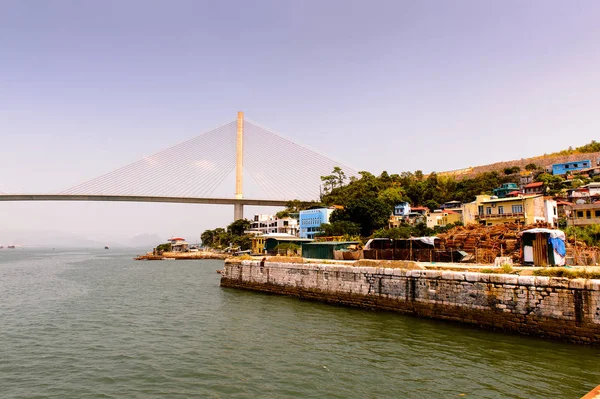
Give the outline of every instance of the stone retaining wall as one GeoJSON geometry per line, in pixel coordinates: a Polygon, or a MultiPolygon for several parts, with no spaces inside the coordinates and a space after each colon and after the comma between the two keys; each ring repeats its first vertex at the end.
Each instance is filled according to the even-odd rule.
{"type": "Polygon", "coordinates": [[[226,263],[222,271],[221,286],[254,290],[295,296],[335,304],[394,311],[432,318],[457,321],[486,328],[499,329],[581,343],[600,343],[600,280],[593,280],[524,276],[429,270],[413,270],[320,264],[282,263],[267,262],[261,266],[260,261],[243,261],[239,263],[226,263]]]}

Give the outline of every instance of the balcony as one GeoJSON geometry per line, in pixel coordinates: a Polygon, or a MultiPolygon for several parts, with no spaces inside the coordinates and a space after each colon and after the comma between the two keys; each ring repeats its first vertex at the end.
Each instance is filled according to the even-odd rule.
{"type": "Polygon", "coordinates": [[[600,224],[600,218],[568,218],[567,221],[567,225],[570,226],[582,226],[600,224]]]}
{"type": "Polygon", "coordinates": [[[491,219],[508,218],[512,219],[517,218],[523,218],[525,213],[521,212],[517,212],[519,213],[515,213],[489,214],[480,214],[476,216],[476,219],[491,219]]]}

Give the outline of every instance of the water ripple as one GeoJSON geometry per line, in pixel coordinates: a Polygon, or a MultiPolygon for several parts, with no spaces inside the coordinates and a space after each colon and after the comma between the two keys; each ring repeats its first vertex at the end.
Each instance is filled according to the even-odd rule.
{"type": "Polygon", "coordinates": [[[131,254],[112,252],[108,255],[104,252],[32,252],[0,257],[0,385],[3,398],[310,398],[550,398],[577,398],[599,383],[598,349],[474,329],[459,325],[392,314],[330,306],[284,297],[220,288],[215,270],[221,267],[219,261],[134,262],[131,254]]]}

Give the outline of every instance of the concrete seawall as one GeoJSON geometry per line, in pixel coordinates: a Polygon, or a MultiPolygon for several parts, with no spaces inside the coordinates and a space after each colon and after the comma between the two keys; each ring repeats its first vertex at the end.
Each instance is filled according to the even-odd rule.
{"type": "Polygon", "coordinates": [[[225,263],[220,286],[246,289],[288,295],[340,305],[395,311],[430,318],[455,321],[492,329],[498,329],[580,343],[600,344],[600,280],[574,279],[431,270],[411,270],[325,264],[281,263],[267,262],[263,265],[258,261],[245,260],[239,263],[225,263]]]}

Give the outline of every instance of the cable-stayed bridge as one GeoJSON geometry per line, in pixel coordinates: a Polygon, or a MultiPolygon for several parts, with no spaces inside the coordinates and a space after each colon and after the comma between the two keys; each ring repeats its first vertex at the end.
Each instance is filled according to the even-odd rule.
{"type": "Polygon", "coordinates": [[[244,118],[243,113],[239,111],[237,119],[220,127],[130,164],[60,192],[40,194],[10,194],[0,192],[0,201],[114,201],[184,203],[234,205],[234,220],[243,218],[243,205],[268,206],[283,206],[290,200],[310,201],[319,199],[321,176],[329,175],[336,166],[340,167],[348,177],[358,176],[357,171],[244,118]],[[235,171],[235,197],[230,198],[214,197],[213,192],[235,171]],[[243,192],[244,171],[261,190],[261,198],[245,198],[243,192]]]}

